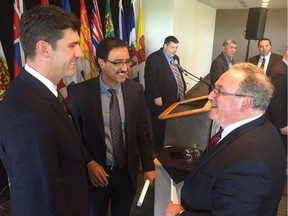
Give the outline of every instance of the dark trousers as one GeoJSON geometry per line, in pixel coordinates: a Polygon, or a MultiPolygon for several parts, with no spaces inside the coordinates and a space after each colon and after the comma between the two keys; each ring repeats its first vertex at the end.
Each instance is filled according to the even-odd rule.
{"type": "Polygon", "coordinates": [[[131,179],[126,165],[122,168],[115,168],[115,167],[111,170],[109,166],[104,167],[106,172],[109,176],[108,178],[109,184],[105,187],[92,187],[90,190],[90,209],[89,216],[106,216],[108,211],[109,203],[111,207],[111,216],[129,216],[130,212],[136,192],[136,189],[133,189],[131,179]]]}
{"type": "Polygon", "coordinates": [[[0,194],[3,187],[4,188],[7,184],[8,186],[8,180],[6,171],[3,165],[1,159],[0,162],[0,194]]]}
{"type": "Polygon", "coordinates": [[[154,142],[154,150],[157,154],[158,153],[162,150],[164,146],[165,130],[165,120],[159,120],[158,118],[159,112],[155,112],[151,111],[150,113],[151,117],[152,127],[154,142]]]}

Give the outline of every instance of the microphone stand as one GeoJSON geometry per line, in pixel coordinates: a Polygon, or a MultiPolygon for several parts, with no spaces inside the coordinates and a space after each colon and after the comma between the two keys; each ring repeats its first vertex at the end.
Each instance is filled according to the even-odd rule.
{"type": "Polygon", "coordinates": [[[181,72],[186,76],[190,78],[193,77],[197,79],[199,81],[205,84],[209,87],[209,90],[207,91],[211,92],[212,90],[212,85],[205,81],[204,81],[202,77],[200,77],[200,78],[190,73],[186,70],[182,68],[178,63],[177,65],[181,72]],[[192,77],[189,77],[190,76],[192,77]]]}

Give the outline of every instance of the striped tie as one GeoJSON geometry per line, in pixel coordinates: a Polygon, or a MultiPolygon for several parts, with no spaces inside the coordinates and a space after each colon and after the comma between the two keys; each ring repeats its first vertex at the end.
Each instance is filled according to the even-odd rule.
{"type": "Polygon", "coordinates": [[[185,96],[183,83],[179,73],[178,72],[178,71],[175,65],[173,60],[171,60],[170,63],[170,65],[174,75],[176,78],[177,83],[179,92],[180,100],[184,100],[184,98],[185,96]]]}
{"type": "Polygon", "coordinates": [[[265,64],[265,58],[262,58],[262,62],[260,67],[263,71],[264,70],[265,64]]]}

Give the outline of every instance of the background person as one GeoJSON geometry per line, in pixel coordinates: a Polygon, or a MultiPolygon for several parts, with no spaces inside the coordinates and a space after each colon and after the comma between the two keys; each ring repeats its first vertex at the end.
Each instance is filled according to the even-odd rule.
{"type": "Polygon", "coordinates": [[[178,67],[175,67],[174,61],[180,64],[179,58],[176,54],[178,48],[179,42],[177,38],[173,36],[167,36],[164,41],[163,47],[148,56],[145,66],[145,72],[144,76],[145,80],[145,94],[147,105],[149,109],[151,117],[152,122],[152,126],[154,141],[154,150],[157,154],[161,151],[164,146],[165,126],[165,121],[158,119],[158,116],[172,104],[176,102],[184,99],[186,88],[185,79],[184,81],[183,75],[178,67]],[[177,71],[173,72],[174,66],[177,71]],[[173,63],[171,66],[171,62],[173,63]]]}

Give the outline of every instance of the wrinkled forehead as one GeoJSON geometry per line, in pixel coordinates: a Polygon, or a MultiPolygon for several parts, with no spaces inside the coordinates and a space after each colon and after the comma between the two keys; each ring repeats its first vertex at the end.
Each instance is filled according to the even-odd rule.
{"type": "Polygon", "coordinates": [[[226,90],[238,90],[240,83],[244,80],[245,76],[244,73],[243,73],[232,68],[232,69],[229,70],[221,75],[221,76],[215,84],[215,88],[216,87],[226,90]]]}

